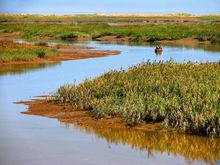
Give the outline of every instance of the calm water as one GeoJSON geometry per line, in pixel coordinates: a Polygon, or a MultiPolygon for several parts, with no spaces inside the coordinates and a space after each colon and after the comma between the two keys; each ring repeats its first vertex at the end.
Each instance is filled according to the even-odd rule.
{"type": "Polygon", "coordinates": [[[45,95],[54,92],[61,85],[75,81],[82,82],[85,78],[97,76],[111,69],[127,68],[132,65],[145,61],[149,59],[153,61],[168,60],[172,59],[179,62],[196,61],[204,62],[209,61],[220,61],[220,52],[216,51],[205,51],[200,47],[196,48],[190,47],[164,47],[165,51],[161,57],[154,54],[154,47],[148,46],[135,46],[104,44],[100,44],[93,42],[85,43],[85,44],[102,49],[123,51],[120,55],[91,59],[72,61],[68,61],[51,65],[29,65],[21,67],[16,67],[0,68],[0,164],[5,165],[21,164],[23,165],[46,164],[81,164],[162,164],[220,164],[220,138],[216,139],[162,132],[148,132],[128,130],[116,130],[88,128],[82,128],[75,126],[61,123],[55,119],[51,119],[38,116],[30,116],[19,113],[28,109],[25,105],[13,104],[13,102],[30,100],[36,96],[45,95]]]}

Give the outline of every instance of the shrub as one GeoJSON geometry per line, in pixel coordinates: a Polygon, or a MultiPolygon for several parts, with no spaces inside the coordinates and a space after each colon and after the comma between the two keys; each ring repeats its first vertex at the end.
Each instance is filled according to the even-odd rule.
{"type": "Polygon", "coordinates": [[[45,51],[41,50],[37,50],[39,51],[36,51],[37,57],[40,58],[45,58],[46,54],[45,51]]]}
{"type": "Polygon", "coordinates": [[[71,33],[70,34],[66,34],[60,35],[60,38],[63,40],[76,40],[78,37],[78,35],[71,33]]]}
{"type": "Polygon", "coordinates": [[[34,44],[37,46],[48,46],[48,43],[46,42],[41,41],[34,44]]]}

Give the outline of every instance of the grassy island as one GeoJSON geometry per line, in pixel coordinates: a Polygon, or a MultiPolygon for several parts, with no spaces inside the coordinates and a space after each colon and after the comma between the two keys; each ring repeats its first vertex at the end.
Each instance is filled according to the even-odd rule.
{"type": "Polygon", "coordinates": [[[198,135],[220,136],[220,63],[190,63],[180,64],[172,62],[162,63],[153,63],[147,62],[139,65],[130,67],[127,71],[123,70],[117,71],[111,71],[106,73],[101,76],[94,79],[89,79],[78,85],[65,85],[60,87],[54,97],[54,101],[61,103],[66,103],[70,104],[75,108],[88,110],[92,116],[96,118],[106,118],[119,117],[124,119],[129,126],[134,126],[138,124],[162,122],[165,127],[174,128],[198,135]]]}
{"type": "Polygon", "coordinates": [[[48,57],[51,56],[57,55],[57,50],[43,45],[41,45],[41,43],[35,45],[27,44],[22,44],[16,43],[12,41],[0,40],[0,64],[3,63],[15,62],[24,61],[22,62],[29,61],[35,61],[38,59],[43,59],[48,57]]]}

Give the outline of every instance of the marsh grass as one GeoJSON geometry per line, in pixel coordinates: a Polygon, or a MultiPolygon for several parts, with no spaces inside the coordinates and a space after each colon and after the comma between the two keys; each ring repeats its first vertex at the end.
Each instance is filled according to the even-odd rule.
{"type": "Polygon", "coordinates": [[[39,46],[27,44],[21,44],[15,43],[11,41],[2,41],[1,39],[0,44],[0,62],[4,62],[23,61],[31,61],[35,60],[39,58],[46,58],[50,56],[57,55],[57,50],[47,47],[43,46],[39,46]]]}
{"type": "Polygon", "coordinates": [[[88,110],[95,118],[103,118],[120,117],[124,119],[128,125],[133,126],[139,124],[153,122],[163,122],[164,126],[175,128],[199,135],[220,136],[220,62],[216,63],[206,63],[202,64],[196,63],[192,63],[180,64],[172,62],[162,63],[154,63],[146,62],[130,68],[126,71],[122,70],[118,71],[110,71],[94,79],[89,79],[78,85],[65,85],[60,87],[55,95],[55,101],[65,103],[69,103],[81,109],[88,110]]]}
{"type": "Polygon", "coordinates": [[[36,38],[38,37],[47,36],[51,37],[55,39],[66,40],[75,39],[81,36],[86,36],[95,39],[99,37],[104,36],[113,35],[119,37],[130,37],[131,41],[138,42],[152,42],[160,40],[173,40],[185,38],[195,38],[201,41],[212,41],[212,43],[218,43],[220,36],[220,25],[216,24],[192,24],[158,25],[134,26],[135,25],[123,26],[111,26],[107,24],[101,23],[103,24],[78,25],[74,25],[70,24],[62,25],[51,24],[47,25],[43,24],[20,24],[0,25],[0,33],[13,32],[21,32],[23,38],[30,39],[36,38]]]}

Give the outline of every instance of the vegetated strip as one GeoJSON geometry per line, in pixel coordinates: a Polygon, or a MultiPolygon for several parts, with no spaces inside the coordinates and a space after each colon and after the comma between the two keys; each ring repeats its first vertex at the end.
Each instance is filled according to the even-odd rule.
{"type": "Polygon", "coordinates": [[[133,126],[147,123],[156,122],[154,123],[162,122],[164,127],[169,128],[176,128],[176,129],[199,135],[216,136],[220,136],[220,62],[214,63],[190,63],[180,64],[172,62],[162,63],[154,63],[146,62],[130,68],[126,71],[124,70],[107,72],[101,76],[94,79],[89,79],[78,85],[67,85],[61,86],[53,97],[52,101],[56,103],[67,103],[73,106],[73,109],[82,109],[86,110],[94,117],[98,119],[103,118],[111,118],[118,117],[124,120],[128,126],[133,126]]]}
{"type": "Polygon", "coordinates": [[[0,65],[5,64],[7,64],[13,62],[17,63],[21,62],[25,62],[27,63],[33,61],[42,61],[42,60],[58,54],[57,50],[55,49],[40,45],[22,44],[16,43],[12,41],[4,40],[0,40],[0,65]]]}
{"type": "Polygon", "coordinates": [[[34,63],[38,64],[45,63],[49,63],[62,61],[67,60],[73,60],[89,58],[101,57],[111,55],[115,55],[120,53],[119,51],[113,50],[95,50],[91,48],[84,46],[80,46],[70,45],[72,46],[62,45],[50,46],[45,42],[38,42],[33,45],[34,44],[26,43],[16,43],[12,41],[0,40],[0,65],[24,64],[34,63]]]}
{"type": "Polygon", "coordinates": [[[170,41],[182,39],[195,39],[202,42],[207,41],[213,43],[219,43],[220,35],[220,24],[177,24],[171,25],[167,24],[153,25],[140,25],[112,26],[108,24],[104,23],[98,24],[75,24],[77,25],[69,24],[42,24],[38,24],[10,24],[0,25],[0,33],[4,36],[8,36],[10,32],[14,35],[19,33],[22,38],[29,39],[54,39],[75,41],[80,40],[100,40],[115,41],[138,42],[154,42],[164,40],[168,40],[170,41]]]}

